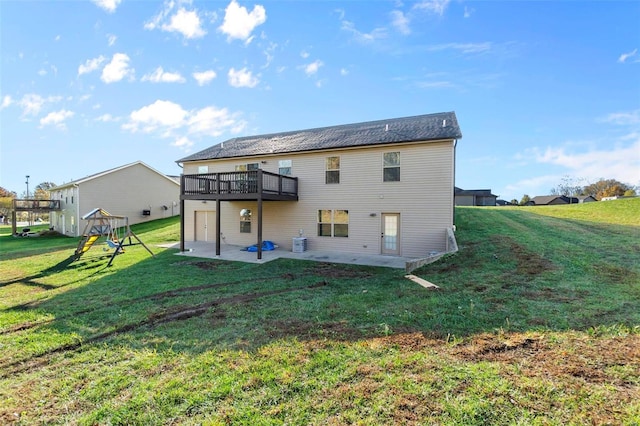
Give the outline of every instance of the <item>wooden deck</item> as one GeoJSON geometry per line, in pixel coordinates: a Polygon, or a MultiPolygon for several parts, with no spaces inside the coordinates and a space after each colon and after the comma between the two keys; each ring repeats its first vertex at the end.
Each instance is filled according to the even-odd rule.
{"type": "Polygon", "coordinates": [[[256,200],[260,199],[265,200],[298,201],[298,179],[294,177],[272,173],[261,170],[251,170],[253,171],[230,172],[181,175],[181,200],[219,200],[223,201],[256,200]]]}

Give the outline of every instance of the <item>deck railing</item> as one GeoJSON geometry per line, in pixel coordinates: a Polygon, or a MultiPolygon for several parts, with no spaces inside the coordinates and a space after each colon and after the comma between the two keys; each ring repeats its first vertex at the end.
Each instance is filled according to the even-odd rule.
{"type": "Polygon", "coordinates": [[[220,195],[229,196],[247,194],[264,194],[282,196],[298,197],[298,180],[296,177],[286,176],[260,170],[253,170],[251,171],[227,172],[181,175],[181,194],[187,196],[210,195],[216,194],[220,195]]]}
{"type": "Polygon", "coordinates": [[[51,200],[29,199],[13,199],[13,209],[17,211],[38,211],[47,212],[53,210],[61,210],[61,205],[60,200],[51,200]]]}

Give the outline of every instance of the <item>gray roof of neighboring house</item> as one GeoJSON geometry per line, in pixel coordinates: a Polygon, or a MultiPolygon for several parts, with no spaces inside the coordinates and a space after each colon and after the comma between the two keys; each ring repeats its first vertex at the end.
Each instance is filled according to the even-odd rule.
{"type": "Polygon", "coordinates": [[[560,199],[569,204],[578,203],[578,199],[575,197],[569,197],[562,195],[551,195],[547,196],[535,196],[529,201],[536,205],[546,205],[552,203],[555,199],[560,199]]]}
{"type": "Polygon", "coordinates": [[[466,195],[483,196],[497,197],[497,195],[492,194],[490,189],[465,190],[455,186],[454,191],[455,195],[459,195],[464,196],[466,195]]]}
{"type": "Polygon", "coordinates": [[[350,124],[303,130],[235,138],[223,142],[178,160],[178,163],[193,161],[285,153],[323,150],[330,149],[389,144],[407,142],[458,139],[462,137],[455,112],[439,113],[350,124]]]}

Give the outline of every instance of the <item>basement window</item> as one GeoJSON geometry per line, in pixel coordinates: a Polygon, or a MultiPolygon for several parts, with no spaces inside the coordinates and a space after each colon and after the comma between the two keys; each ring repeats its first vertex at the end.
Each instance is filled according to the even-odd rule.
{"type": "Polygon", "coordinates": [[[337,237],[348,237],[349,225],[349,215],[348,210],[318,210],[318,236],[337,237]]]}

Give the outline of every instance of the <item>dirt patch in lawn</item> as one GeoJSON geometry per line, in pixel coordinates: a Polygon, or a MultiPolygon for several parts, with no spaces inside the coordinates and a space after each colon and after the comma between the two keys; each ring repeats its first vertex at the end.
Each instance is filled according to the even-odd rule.
{"type": "Polygon", "coordinates": [[[608,337],[595,337],[583,334],[564,334],[558,340],[553,336],[532,333],[478,334],[459,343],[447,343],[440,339],[432,339],[420,332],[398,334],[366,340],[373,346],[393,346],[408,352],[427,350],[435,350],[442,354],[448,354],[453,358],[468,362],[493,362],[509,366],[517,365],[520,373],[528,376],[561,377],[577,378],[584,382],[591,383],[608,384],[631,390],[640,396],[640,335],[636,334],[608,337]]]}
{"type": "Polygon", "coordinates": [[[290,337],[295,337],[301,340],[312,340],[322,338],[329,338],[335,340],[356,340],[363,337],[362,331],[349,325],[346,321],[326,322],[320,322],[306,321],[295,318],[284,320],[274,320],[266,323],[265,327],[269,336],[276,339],[290,337]]]}
{"type": "Polygon", "coordinates": [[[361,270],[348,268],[343,265],[337,266],[330,263],[318,263],[313,266],[306,269],[304,272],[328,278],[366,278],[374,276],[369,272],[361,270]]]}
{"type": "Polygon", "coordinates": [[[514,258],[516,262],[516,270],[512,273],[519,275],[525,275],[531,277],[538,275],[547,271],[556,269],[555,265],[549,260],[532,251],[528,250],[510,237],[502,235],[494,235],[490,237],[492,242],[500,252],[504,252],[508,258],[514,258]]]}
{"type": "Polygon", "coordinates": [[[592,265],[593,271],[600,277],[605,284],[637,284],[640,280],[640,274],[622,265],[603,263],[596,263],[592,265]]]}
{"type": "Polygon", "coordinates": [[[640,368],[640,335],[632,335],[603,338],[593,338],[583,335],[568,336],[565,342],[555,342],[543,335],[513,333],[505,335],[480,334],[463,343],[450,348],[452,356],[468,361],[487,361],[518,365],[522,373],[528,376],[570,376],[591,383],[604,383],[627,388],[635,382],[635,392],[640,391],[638,387],[640,368]]]}

